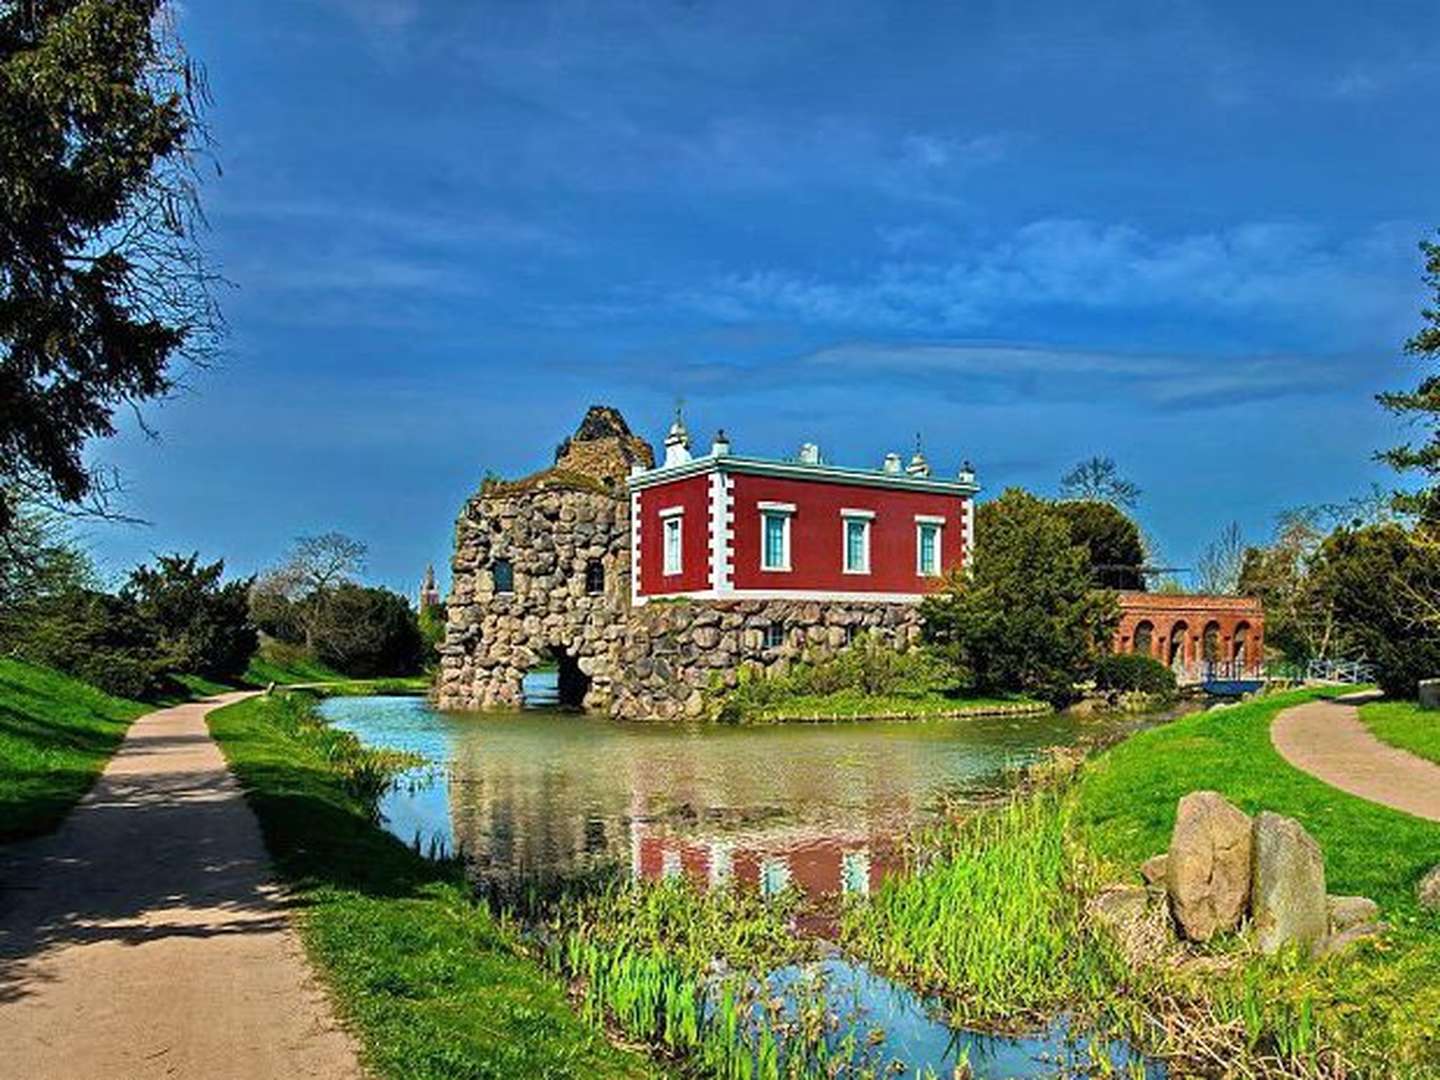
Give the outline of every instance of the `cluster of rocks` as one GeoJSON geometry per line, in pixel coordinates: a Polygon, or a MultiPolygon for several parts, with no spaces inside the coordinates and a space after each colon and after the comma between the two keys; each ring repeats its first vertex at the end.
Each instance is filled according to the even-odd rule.
{"type": "MultiPolygon", "coordinates": [[[[1288,946],[1302,948],[1317,958],[1333,955],[1383,930],[1378,905],[1368,897],[1328,895],[1323,852],[1300,822],[1265,810],[1252,819],[1215,791],[1196,791],[1181,798],[1169,850],[1146,861],[1140,869],[1145,886],[1117,886],[1102,893],[1091,905],[1095,915],[1112,929],[1133,961],[1154,957],[1173,933],[1190,942],[1208,942],[1217,935],[1247,927],[1257,950],[1271,955],[1288,946]]],[[[1440,869],[1432,871],[1435,907],[1440,911],[1440,869]]]]}

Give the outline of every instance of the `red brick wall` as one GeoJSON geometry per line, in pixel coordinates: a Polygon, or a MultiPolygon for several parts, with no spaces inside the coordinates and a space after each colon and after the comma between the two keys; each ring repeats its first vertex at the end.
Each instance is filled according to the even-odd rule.
{"type": "Polygon", "coordinates": [[[1125,592],[1120,594],[1122,616],[1114,641],[1115,652],[1137,652],[1136,634],[1147,623],[1151,631],[1150,655],[1167,664],[1172,662],[1172,644],[1175,661],[1195,666],[1204,660],[1205,628],[1213,626],[1219,660],[1241,659],[1247,667],[1259,666],[1264,660],[1264,612],[1259,601],[1251,598],[1220,596],[1175,595],[1125,592]],[[1237,647],[1237,634],[1244,629],[1243,641],[1237,647]]]}

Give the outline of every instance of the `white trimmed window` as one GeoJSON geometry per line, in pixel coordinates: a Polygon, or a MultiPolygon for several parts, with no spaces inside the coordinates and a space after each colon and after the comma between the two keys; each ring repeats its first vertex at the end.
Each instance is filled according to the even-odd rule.
{"type": "Polygon", "coordinates": [[[937,516],[916,515],[916,566],[918,576],[931,577],[939,576],[941,572],[941,536],[945,518],[937,516]]]}
{"type": "Polygon", "coordinates": [[[854,509],[841,509],[843,534],[843,571],[847,574],[869,574],[871,570],[871,524],[875,515],[873,511],[854,509]]]}
{"type": "Polygon", "coordinates": [[[797,509],[793,503],[759,502],[761,516],[761,570],[787,572],[791,570],[791,519],[797,509]]]}
{"type": "Polygon", "coordinates": [[[679,575],[683,569],[683,507],[670,507],[660,511],[663,540],[663,571],[665,575],[679,575]]]}

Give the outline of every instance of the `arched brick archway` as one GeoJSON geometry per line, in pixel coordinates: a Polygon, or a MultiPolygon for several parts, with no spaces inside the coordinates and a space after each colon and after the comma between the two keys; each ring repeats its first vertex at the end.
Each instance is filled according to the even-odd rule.
{"type": "Polygon", "coordinates": [[[1136,624],[1133,635],[1133,652],[1142,655],[1153,657],[1155,644],[1154,624],[1148,620],[1141,620],[1136,624]]]}
{"type": "Polygon", "coordinates": [[[1224,643],[1222,639],[1222,628],[1220,622],[1212,619],[1205,624],[1201,637],[1201,659],[1207,663],[1215,663],[1227,658],[1224,654],[1224,643]]]}
{"type": "Polygon", "coordinates": [[[1237,623],[1233,632],[1230,659],[1247,666],[1257,662],[1258,658],[1254,654],[1250,624],[1243,620],[1237,623]]]}
{"type": "Polygon", "coordinates": [[[1173,622],[1165,642],[1165,662],[1172,667],[1182,667],[1188,664],[1190,660],[1188,639],[1189,633],[1189,625],[1184,619],[1173,622]]]}

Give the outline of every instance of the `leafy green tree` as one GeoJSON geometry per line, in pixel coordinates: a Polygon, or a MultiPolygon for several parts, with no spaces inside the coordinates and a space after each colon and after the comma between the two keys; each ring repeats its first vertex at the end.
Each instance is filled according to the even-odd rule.
{"type": "Polygon", "coordinates": [[[1440,552],[1417,541],[1411,531],[1395,523],[1353,528],[1341,527],[1324,540],[1317,554],[1311,572],[1311,586],[1333,613],[1336,631],[1350,655],[1363,656],[1375,664],[1378,684],[1389,694],[1400,697],[1415,697],[1418,680],[1440,673],[1440,626],[1430,625],[1417,614],[1417,603],[1425,597],[1440,597],[1440,552]]]}
{"type": "Polygon", "coordinates": [[[359,677],[393,676],[415,674],[421,670],[424,648],[416,615],[407,598],[384,588],[360,586],[346,583],[330,589],[316,592],[303,601],[303,605],[316,605],[312,620],[315,656],[324,663],[348,675],[359,677]]]}
{"type": "Polygon", "coordinates": [[[201,565],[196,552],[186,557],[176,554],[159,556],[154,566],[144,565],[134,568],[121,595],[133,603],[140,618],[154,628],[161,661],[166,670],[197,674],[214,679],[234,678],[243,674],[258,645],[258,633],[250,618],[248,596],[253,579],[223,581],[224,560],[201,565]]]}
{"type": "Polygon", "coordinates": [[[1145,561],[1145,549],[1139,528],[1134,521],[1116,506],[1110,503],[1090,500],[1066,500],[1056,504],[1056,510],[1068,523],[1072,541],[1086,548],[1095,584],[1106,589],[1143,590],[1146,585],[1141,569],[1145,561]]]}
{"type": "Polygon", "coordinates": [[[1397,503],[1402,509],[1418,515],[1432,526],[1440,526],[1440,371],[1434,367],[1440,360],[1440,243],[1422,240],[1420,247],[1425,257],[1424,282],[1434,293],[1433,306],[1424,308],[1422,314],[1425,325],[1405,343],[1405,352],[1419,361],[1427,369],[1414,391],[1381,393],[1377,398],[1387,409],[1423,430],[1424,436],[1420,442],[1407,442],[1382,453],[1380,457],[1398,471],[1419,473],[1427,485],[1419,491],[1398,496],[1397,503]]]}
{"type": "Polygon", "coordinates": [[[164,667],[154,626],[140,615],[132,599],[89,589],[74,589],[27,603],[21,616],[8,625],[6,647],[11,653],[27,661],[60,670],[118,696],[145,699],[162,687],[164,667]]]}
{"type": "Polygon", "coordinates": [[[14,526],[16,491],[55,504],[76,504],[104,493],[104,484],[82,459],[87,440],[113,435],[115,409],[164,395],[175,383],[171,365],[179,357],[200,363],[213,351],[221,323],[196,235],[200,223],[195,162],[205,143],[201,115],[205,97],[203,77],[179,48],[164,0],[10,0],[0,4],[0,486],[0,534],[14,526]]]}
{"type": "Polygon", "coordinates": [[[418,615],[418,625],[424,645],[424,661],[427,668],[439,665],[439,649],[444,643],[446,628],[446,608],[442,605],[424,608],[418,615]]]}
{"type": "Polygon", "coordinates": [[[96,587],[98,579],[88,555],[74,540],[63,516],[32,502],[15,499],[11,529],[0,533],[0,636],[4,633],[3,625],[33,602],[70,591],[96,587]]]}
{"type": "Polygon", "coordinates": [[[1049,503],[1019,489],[1012,489],[977,510],[975,557],[969,569],[950,576],[941,591],[926,598],[921,607],[926,643],[954,666],[959,676],[980,692],[1025,691],[1061,704],[1073,698],[1075,684],[1089,677],[1111,641],[1120,615],[1114,593],[1093,589],[1088,550],[1073,541],[1066,518],[1049,503]]]}
{"type": "Polygon", "coordinates": [[[1086,502],[1101,502],[1125,509],[1133,509],[1143,491],[1137,485],[1122,476],[1114,460],[1108,457],[1095,456],[1079,463],[1061,478],[1060,492],[1062,499],[1086,502]]]}

